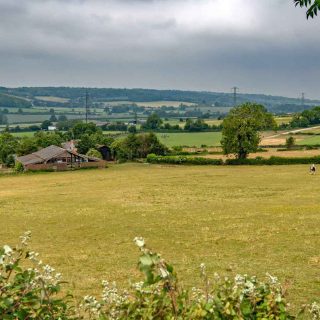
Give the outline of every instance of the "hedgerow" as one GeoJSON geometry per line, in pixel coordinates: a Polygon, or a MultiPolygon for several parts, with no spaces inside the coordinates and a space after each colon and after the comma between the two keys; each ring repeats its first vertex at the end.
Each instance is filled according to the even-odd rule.
{"type": "Polygon", "coordinates": [[[320,164],[320,156],[312,157],[291,158],[289,157],[277,157],[273,156],[269,158],[256,157],[258,158],[252,159],[227,159],[225,163],[227,165],[284,165],[305,164],[320,164]]]}
{"type": "Polygon", "coordinates": [[[301,157],[297,158],[285,157],[277,157],[273,156],[269,158],[257,157],[253,159],[228,159],[224,161],[221,159],[211,159],[202,157],[182,156],[158,156],[150,153],[147,157],[147,162],[153,164],[164,164],[187,165],[284,165],[307,164],[320,164],[320,156],[310,157],[301,157]]]}
{"type": "Polygon", "coordinates": [[[150,319],[161,320],[180,320],[184,319],[213,320],[244,320],[273,319],[277,320],[296,319],[320,319],[320,306],[315,303],[305,306],[297,316],[291,315],[286,298],[286,292],[276,277],[267,274],[264,281],[248,275],[237,275],[232,278],[221,277],[215,273],[211,279],[207,274],[205,264],[200,264],[200,272],[201,286],[190,289],[183,287],[180,283],[174,268],[170,265],[158,254],[147,248],[143,238],[135,238],[134,240],[140,251],[138,266],[139,270],[144,274],[144,281],[133,284],[127,289],[119,289],[114,282],[102,281],[102,298],[86,295],[80,303],[75,303],[71,294],[64,294],[62,278],[52,267],[43,263],[39,258],[38,253],[28,250],[28,242],[30,238],[30,231],[21,237],[21,243],[13,248],[7,245],[3,246],[0,250],[0,320],[53,320],[79,320],[83,319],[102,320],[123,320],[127,319],[138,320],[150,319]]]}
{"type": "Polygon", "coordinates": [[[159,164],[164,163],[168,164],[199,165],[222,165],[224,162],[220,159],[211,159],[200,157],[177,156],[158,156],[154,154],[149,154],[147,157],[147,161],[148,163],[159,164]]]}

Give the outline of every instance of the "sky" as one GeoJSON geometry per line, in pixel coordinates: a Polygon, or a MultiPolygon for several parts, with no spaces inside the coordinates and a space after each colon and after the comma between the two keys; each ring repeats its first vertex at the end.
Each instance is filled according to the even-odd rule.
{"type": "Polygon", "coordinates": [[[261,93],[297,97],[304,91],[307,98],[320,98],[320,43],[319,39],[320,17],[313,20],[306,20],[304,9],[295,8],[292,0],[0,0],[0,86],[72,86],[134,88],[174,89],[225,92],[231,92],[231,87],[238,86],[241,93],[261,93]]]}

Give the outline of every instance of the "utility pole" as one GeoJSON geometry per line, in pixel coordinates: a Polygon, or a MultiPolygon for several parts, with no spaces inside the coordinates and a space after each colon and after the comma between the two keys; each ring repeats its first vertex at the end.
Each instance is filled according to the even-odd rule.
{"type": "Polygon", "coordinates": [[[305,94],[303,91],[301,97],[301,103],[303,107],[305,104],[305,94]]]}
{"type": "Polygon", "coordinates": [[[86,87],[85,103],[85,120],[87,124],[88,122],[89,111],[89,97],[88,90],[86,87]]]}
{"type": "Polygon", "coordinates": [[[239,89],[239,88],[235,86],[235,87],[232,88],[233,92],[234,107],[235,106],[237,105],[237,93],[239,89]]]}

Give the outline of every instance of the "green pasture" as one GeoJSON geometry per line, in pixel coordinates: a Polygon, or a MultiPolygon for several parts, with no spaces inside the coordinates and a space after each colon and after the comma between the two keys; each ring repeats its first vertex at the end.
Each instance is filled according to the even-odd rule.
{"type": "Polygon", "coordinates": [[[16,132],[11,134],[13,135],[13,136],[21,138],[24,137],[33,137],[35,133],[36,132],[16,132]]]}
{"type": "Polygon", "coordinates": [[[180,279],[186,286],[198,284],[199,263],[206,263],[210,277],[216,272],[225,276],[244,274],[256,275],[263,279],[267,272],[277,277],[286,284],[290,300],[298,305],[319,299],[320,233],[320,176],[308,175],[308,166],[287,166],[217,167],[175,166],[136,164],[123,164],[100,170],[89,170],[61,173],[26,174],[0,177],[0,217],[1,221],[0,244],[15,244],[20,234],[29,229],[33,232],[32,249],[40,253],[44,263],[48,263],[62,273],[69,287],[74,287],[78,295],[101,293],[101,280],[117,281],[121,285],[127,285],[129,279],[137,280],[141,279],[136,267],[139,253],[132,240],[136,236],[143,236],[150,247],[161,253],[163,258],[172,263],[177,271],[180,279]]]}
{"type": "Polygon", "coordinates": [[[222,137],[221,132],[210,132],[190,133],[186,133],[156,133],[161,142],[169,147],[176,146],[181,146],[200,147],[201,145],[214,146],[220,146],[220,141],[222,137]]]}
{"type": "Polygon", "coordinates": [[[9,125],[10,124],[15,124],[33,122],[41,122],[45,120],[49,120],[50,116],[50,114],[37,115],[33,115],[29,114],[30,115],[18,114],[8,114],[7,116],[9,125]]]}
{"type": "Polygon", "coordinates": [[[311,136],[306,135],[304,139],[296,142],[298,143],[296,144],[301,145],[319,145],[320,143],[320,137],[319,135],[315,135],[311,136]]]}

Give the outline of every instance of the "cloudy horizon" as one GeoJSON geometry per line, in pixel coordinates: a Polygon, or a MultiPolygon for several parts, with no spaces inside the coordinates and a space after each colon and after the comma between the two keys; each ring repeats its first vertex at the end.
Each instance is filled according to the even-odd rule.
{"type": "Polygon", "coordinates": [[[260,93],[296,97],[305,91],[307,98],[320,98],[318,87],[320,76],[320,45],[318,34],[320,19],[306,20],[305,10],[294,7],[292,0],[269,0],[265,1],[245,0],[71,0],[67,2],[62,0],[0,0],[0,86],[72,86],[171,89],[229,92],[232,86],[238,86],[241,93],[260,93]]]}

